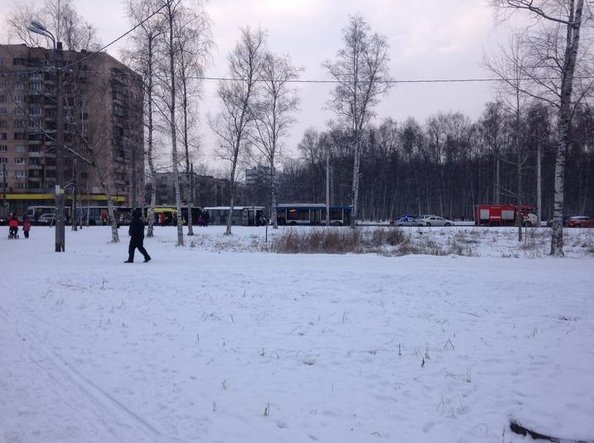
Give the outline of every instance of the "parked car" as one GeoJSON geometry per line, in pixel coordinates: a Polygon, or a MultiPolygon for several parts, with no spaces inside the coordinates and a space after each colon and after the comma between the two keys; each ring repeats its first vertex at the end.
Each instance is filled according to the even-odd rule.
{"type": "Polygon", "coordinates": [[[398,219],[394,224],[397,226],[402,226],[400,227],[409,226],[418,226],[419,224],[418,218],[414,216],[406,215],[398,219]]]}
{"type": "Polygon", "coordinates": [[[455,224],[452,220],[446,219],[442,217],[433,215],[427,215],[418,220],[418,226],[452,226],[455,224]]]}
{"type": "Polygon", "coordinates": [[[594,227],[594,219],[588,216],[571,216],[567,221],[566,227],[580,227],[584,228],[589,227],[594,227]]]}
{"type": "Polygon", "coordinates": [[[53,224],[55,220],[54,221],[55,218],[54,213],[43,213],[38,217],[37,222],[39,224],[46,225],[53,224]]]}
{"type": "MultiPolygon", "coordinates": [[[[562,224],[565,228],[567,225],[567,223],[570,218],[574,216],[572,216],[564,215],[562,218],[562,224]]],[[[553,219],[551,219],[547,221],[547,227],[552,227],[553,223],[553,219]]]]}

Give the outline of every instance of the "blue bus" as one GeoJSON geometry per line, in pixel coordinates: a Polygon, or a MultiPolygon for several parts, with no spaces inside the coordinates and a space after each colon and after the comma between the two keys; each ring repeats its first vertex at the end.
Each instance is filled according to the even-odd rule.
{"type": "MultiPolygon", "coordinates": [[[[292,204],[277,204],[277,223],[280,225],[326,225],[326,218],[327,209],[326,205],[322,203],[296,203],[292,204]]],[[[351,221],[352,206],[329,206],[329,219],[330,225],[340,226],[349,225],[351,221]]]]}

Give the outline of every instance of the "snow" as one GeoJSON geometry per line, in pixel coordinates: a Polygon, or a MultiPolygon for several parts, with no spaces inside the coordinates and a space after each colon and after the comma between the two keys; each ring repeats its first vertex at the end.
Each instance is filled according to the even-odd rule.
{"type": "Polygon", "coordinates": [[[33,227],[29,240],[0,238],[0,442],[335,442],[532,442],[508,430],[511,418],[539,432],[569,439],[594,439],[594,230],[566,230],[566,259],[548,257],[548,229],[530,230],[528,242],[518,245],[514,228],[406,228],[410,236],[450,245],[454,238],[472,248],[471,256],[387,255],[291,255],[266,252],[266,244],[287,229],[233,227],[233,236],[223,236],[225,227],[194,228],[196,236],[185,238],[185,247],[176,246],[176,228],[156,226],[155,237],[144,240],[152,261],[145,265],[137,252],[135,264],[127,264],[127,229],[120,229],[121,243],[110,243],[109,228],[93,227],[74,232],[67,228],[66,253],[54,253],[54,228],[33,227]]]}

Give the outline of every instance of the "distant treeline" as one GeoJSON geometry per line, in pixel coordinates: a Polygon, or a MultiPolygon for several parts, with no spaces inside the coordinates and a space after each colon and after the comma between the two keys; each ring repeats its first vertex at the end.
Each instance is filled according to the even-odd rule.
{"type": "MultiPolygon", "coordinates": [[[[540,151],[542,198],[542,218],[546,220],[552,216],[556,146],[555,113],[541,103],[534,103],[524,109],[519,120],[505,111],[502,103],[488,103],[480,119],[474,122],[461,113],[439,113],[422,124],[410,118],[401,124],[389,118],[366,130],[360,174],[360,219],[392,220],[405,213],[414,214],[433,213],[456,219],[472,218],[474,204],[516,203],[519,185],[522,203],[537,205],[538,159],[540,151]],[[520,170],[521,184],[517,179],[520,170]]],[[[326,202],[326,164],[330,165],[330,199],[332,204],[350,204],[353,161],[349,132],[339,128],[332,128],[325,131],[307,130],[299,144],[300,158],[286,162],[279,178],[279,202],[326,202]]],[[[582,107],[577,110],[573,120],[574,129],[572,142],[567,159],[565,189],[565,214],[594,214],[594,117],[590,108],[582,107]]],[[[254,203],[267,205],[267,194],[264,188],[254,194],[262,201],[254,203]]]]}

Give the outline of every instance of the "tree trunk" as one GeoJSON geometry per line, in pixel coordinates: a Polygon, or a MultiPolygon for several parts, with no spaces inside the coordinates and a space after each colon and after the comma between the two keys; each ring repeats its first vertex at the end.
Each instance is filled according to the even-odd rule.
{"type": "Polygon", "coordinates": [[[277,199],[276,176],[276,170],[274,164],[274,156],[271,156],[270,161],[270,166],[271,200],[271,211],[270,215],[272,220],[273,229],[278,229],[277,212],[277,199]]]}
{"type": "Polygon", "coordinates": [[[236,183],[235,178],[237,163],[237,155],[233,160],[232,164],[230,180],[230,201],[229,212],[227,220],[227,224],[226,228],[225,235],[232,235],[232,219],[234,207],[234,203],[236,183]]]}
{"type": "Polygon", "coordinates": [[[576,0],[575,9],[570,15],[570,19],[567,28],[566,46],[565,50],[563,75],[561,89],[561,98],[559,111],[558,130],[559,139],[555,167],[555,182],[553,222],[551,242],[551,255],[560,257],[564,256],[563,245],[563,228],[562,223],[564,204],[564,180],[567,151],[570,141],[571,111],[573,80],[579,46],[580,30],[584,0],[576,0]]]}
{"type": "Polygon", "coordinates": [[[147,116],[148,120],[147,125],[147,157],[149,172],[151,179],[151,198],[147,216],[148,220],[147,237],[153,237],[154,217],[154,211],[156,203],[156,174],[153,157],[153,136],[154,132],[153,111],[153,37],[148,37],[148,66],[147,105],[147,116]]]}
{"type": "Polygon", "coordinates": [[[356,228],[358,206],[359,184],[360,159],[361,153],[361,145],[362,141],[360,132],[356,130],[355,139],[354,161],[353,170],[352,199],[352,207],[351,228],[356,228]]]}

